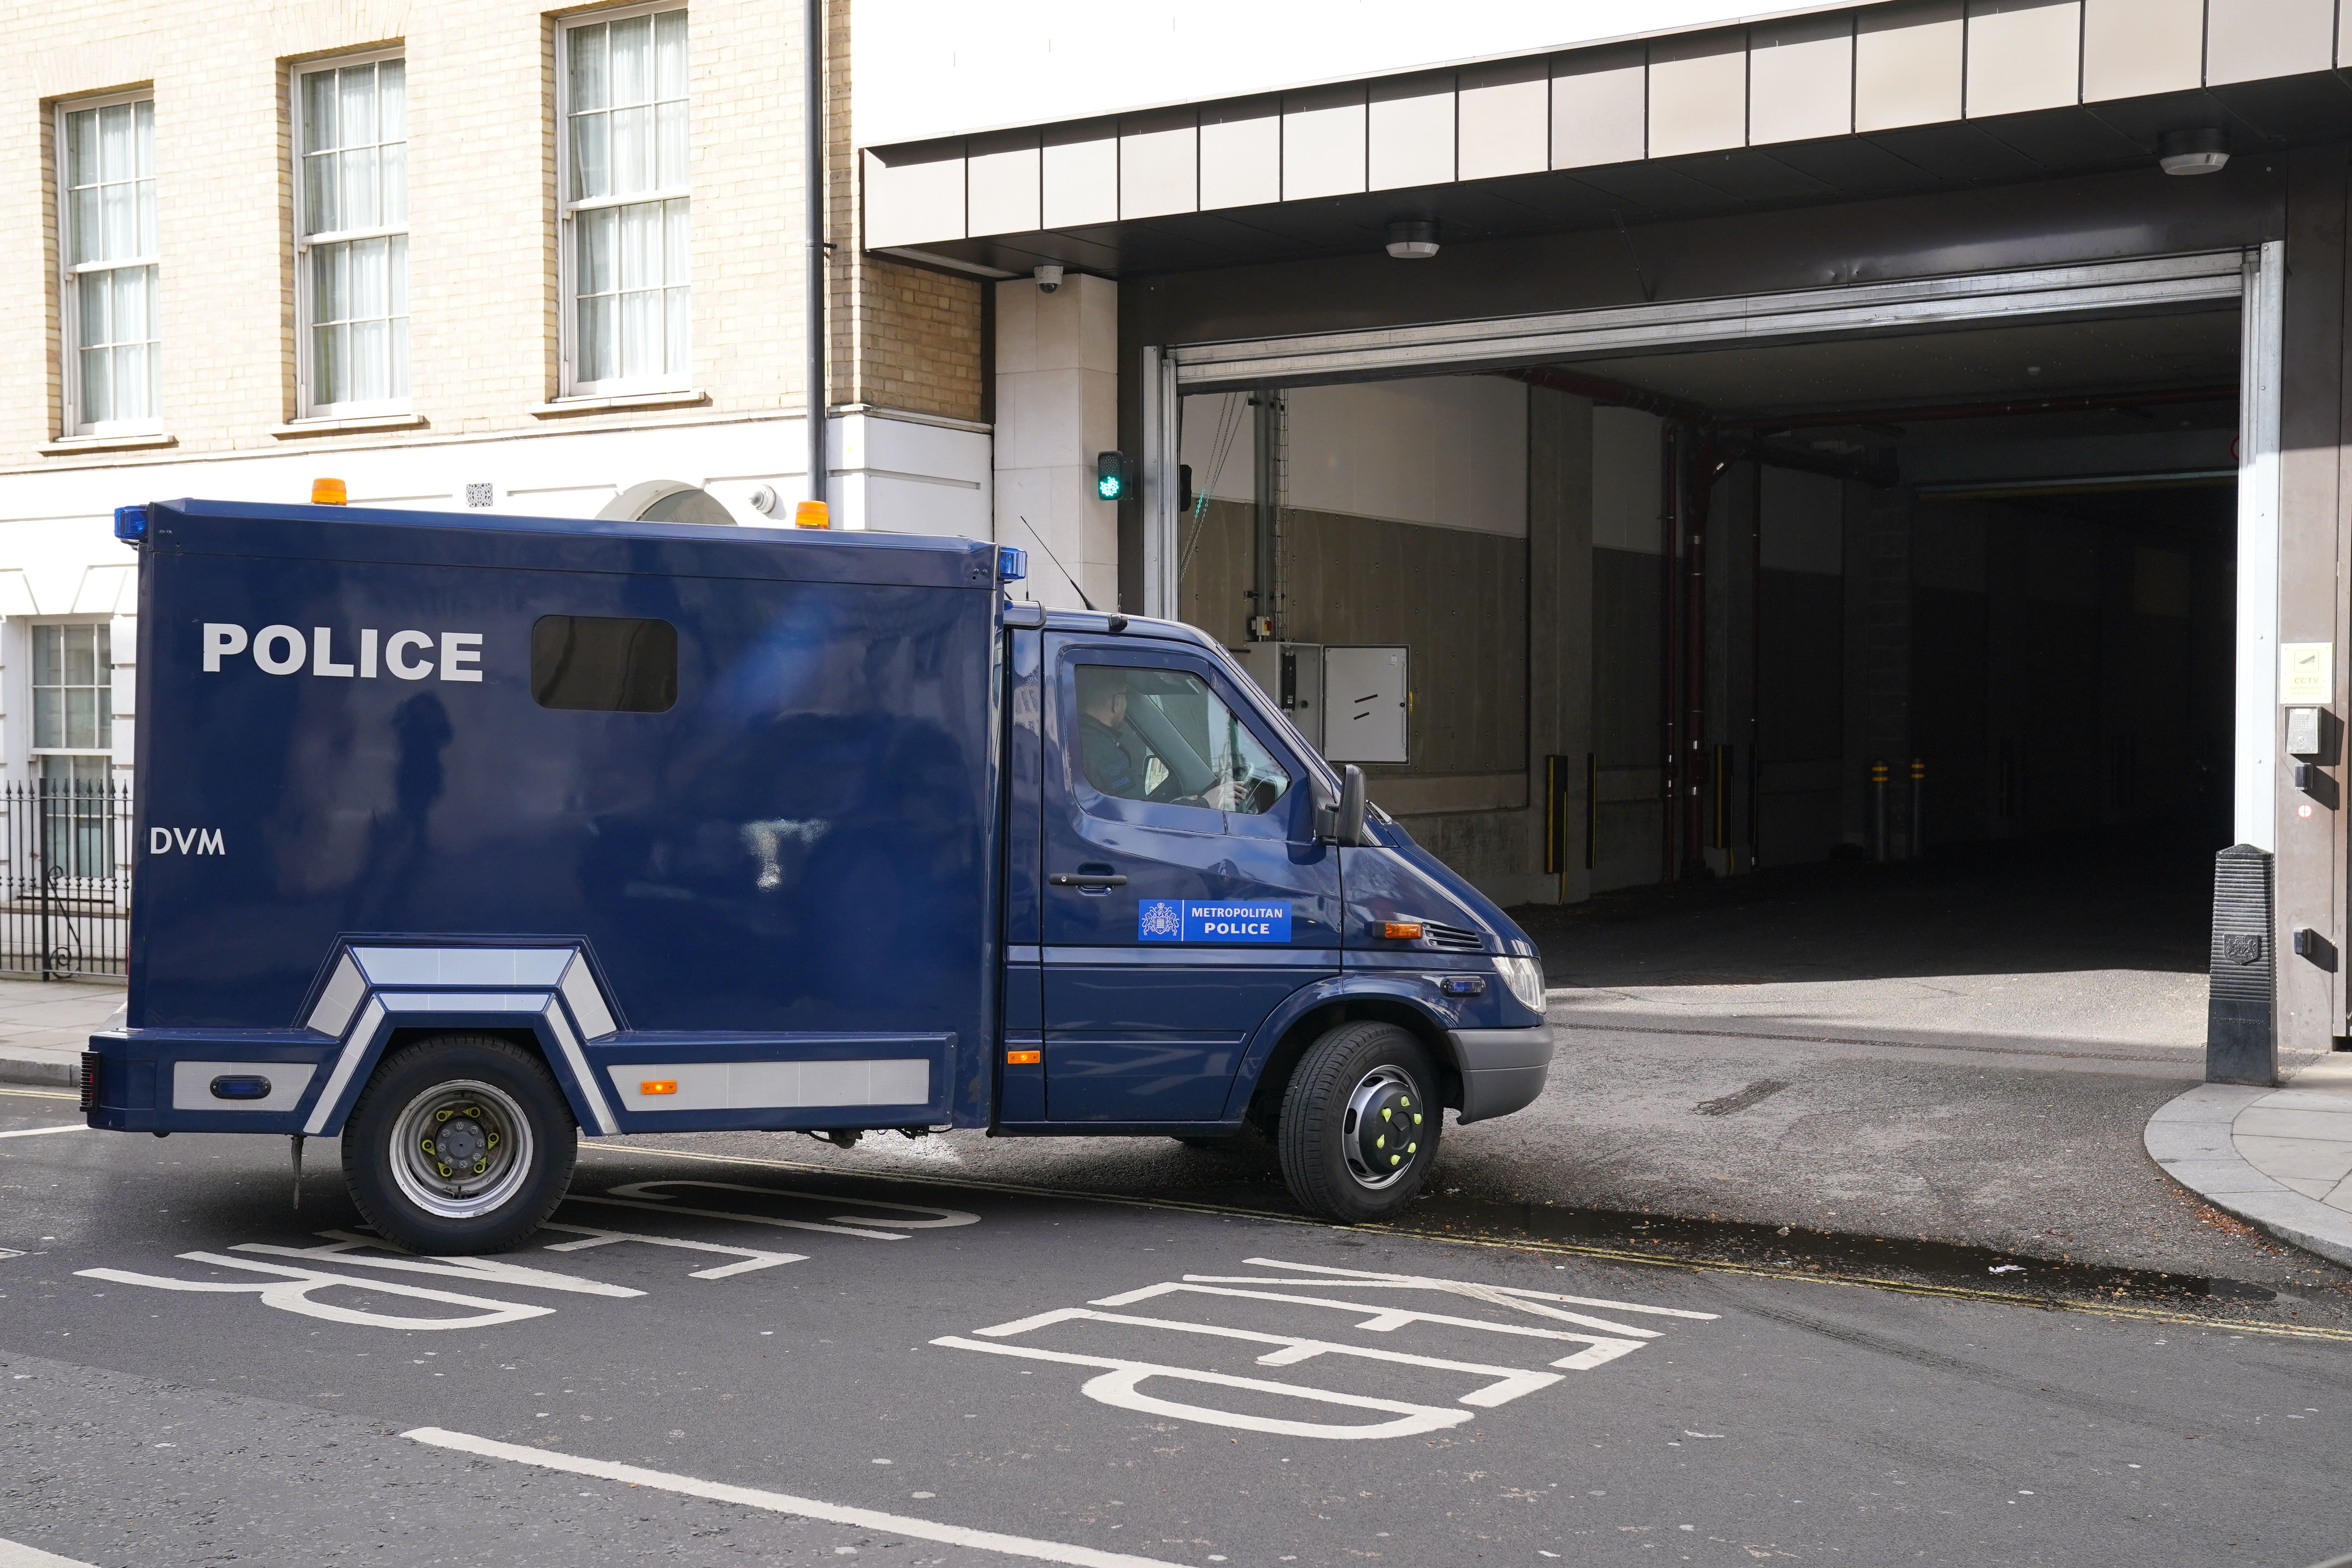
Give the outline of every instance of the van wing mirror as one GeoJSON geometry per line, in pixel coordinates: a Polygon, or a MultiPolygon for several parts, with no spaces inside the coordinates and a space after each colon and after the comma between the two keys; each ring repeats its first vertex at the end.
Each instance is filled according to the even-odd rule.
{"type": "Polygon", "coordinates": [[[1368,803],[1365,778],[1360,767],[1351,763],[1344,766],[1340,791],[1336,802],[1328,798],[1328,788],[1318,780],[1318,840],[1347,847],[1363,844],[1368,803]]]}

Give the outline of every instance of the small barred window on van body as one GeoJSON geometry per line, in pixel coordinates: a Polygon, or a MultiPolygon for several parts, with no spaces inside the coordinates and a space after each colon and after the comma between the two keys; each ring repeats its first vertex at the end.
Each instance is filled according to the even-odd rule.
{"type": "Polygon", "coordinates": [[[534,700],[542,708],[586,711],[660,712],[674,707],[677,693],[677,637],[673,624],[654,618],[546,616],[534,622],[531,637],[531,688],[534,700]]]}

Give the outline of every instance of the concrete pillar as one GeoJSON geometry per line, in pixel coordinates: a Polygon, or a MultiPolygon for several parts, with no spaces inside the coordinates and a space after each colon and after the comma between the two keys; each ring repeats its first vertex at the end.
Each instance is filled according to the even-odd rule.
{"type": "Polygon", "coordinates": [[[994,538],[1031,551],[1029,584],[1038,601],[1056,607],[1081,608],[1080,593],[1098,609],[1118,608],[1118,503],[1097,499],[1094,476],[1097,454],[1118,447],[1118,284],[1108,279],[1072,274],[1050,295],[1027,278],[996,283],[994,538]]]}
{"type": "Polygon", "coordinates": [[[1533,388],[1528,407],[1529,822],[1527,859],[1529,902],[1577,901],[1591,897],[1592,878],[1584,862],[1588,815],[1586,756],[1592,748],[1592,405],[1584,399],[1545,388],[1533,388]],[[1543,873],[1549,795],[1547,757],[1566,756],[1570,784],[1559,828],[1566,876],[1543,873]]]}
{"type": "MultiPolygon", "coordinates": [[[[2333,643],[2334,713],[2339,721],[2352,710],[2344,570],[2347,553],[2345,465],[2352,446],[2352,407],[2343,395],[2347,354],[2347,304],[2346,152],[2340,145],[2294,153],[2290,159],[2282,391],[2278,633],[2280,643],[2333,643]]],[[[2271,727],[2275,795],[2276,1046],[2283,1056],[2328,1050],[2333,1038],[2347,1032],[2344,981],[2346,861],[2344,754],[2339,742],[2324,789],[2308,793],[2294,788],[2293,761],[2284,753],[2283,711],[2274,711],[2271,727]],[[2294,931],[2307,928],[2318,937],[2303,954],[2295,951],[2294,931]]]]}

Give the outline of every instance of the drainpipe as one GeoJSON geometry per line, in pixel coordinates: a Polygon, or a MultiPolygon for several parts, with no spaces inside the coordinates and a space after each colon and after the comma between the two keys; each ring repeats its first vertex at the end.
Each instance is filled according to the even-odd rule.
{"type": "Polygon", "coordinates": [[[823,502],[827,500],[829,458],[827,427],[826,337],[825,161],[824,74],[825,62],[823,0],[804,0],[803,101],[806,280],[805,304],[808,500],[823,502]]]}

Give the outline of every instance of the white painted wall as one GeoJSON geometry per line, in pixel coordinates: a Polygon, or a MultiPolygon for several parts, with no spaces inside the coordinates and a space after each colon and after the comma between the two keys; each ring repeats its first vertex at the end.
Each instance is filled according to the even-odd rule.
{"type": "Polygon", "coordinates": [[[1549,50],[1725,23],[1840,8],[1836,4],[1743,5],[1732,0],[1491,0],[1470,5],[1434,6],[1411,0],[1125,0],[1115,5],[1047,6],[1019,14],[957,0],[870,0],[857,13],[853,111],[859,145],[888,145],[1001,127],[1052,122],[1549,50]]]}
{"type": "MultiPolygon", "coordinates": [[[[1294,389],[1286,393],[1288,442],[1286,502],[1293,508],[1519,537],[1527,532],[1527,385],[1496,376],[1417,378],[1294,389]]],[[[1244,394],[1188,397],[1183,411],[1181,459],[1192,468],[1195,489],[1221,499],[1246,503],[1254,499],[1255,422],[1244,394]]]]}
{"type": "Polygon", "coordinates": [[[996,283],[995,537],[1030,552],[1028,585],[1035,600],[1055,607],[1079,608],[1079,593],[1098,608],[1118,608],[1118,506],[1095,495],[1096,454],[1118,448],[1118,284],[1107,279],[1074,273],[1051,295],[1025,278],[996,283]]]}

